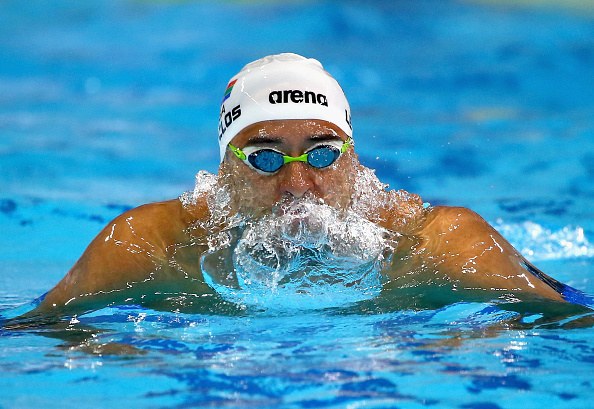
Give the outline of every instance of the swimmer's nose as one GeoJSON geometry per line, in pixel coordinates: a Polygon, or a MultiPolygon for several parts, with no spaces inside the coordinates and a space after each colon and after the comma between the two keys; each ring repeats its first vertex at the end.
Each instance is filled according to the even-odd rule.
{"type": "Polygon", "coordinates": [[[302,198],[308,191],[312,190],[314,185],[313,176],[308,168],[308,165],[302,162],[294,162],[285,165],[281,171],[281,182],[280,184],[281,196],[287,193],[291,194],[294,198],[302,198]]]}

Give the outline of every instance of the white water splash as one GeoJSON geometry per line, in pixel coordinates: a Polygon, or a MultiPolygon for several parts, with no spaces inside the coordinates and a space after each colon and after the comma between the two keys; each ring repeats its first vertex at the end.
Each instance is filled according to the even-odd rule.
{"type": "Polygon", "coordinates": [[[386,192],[387,185],[382,184],[371,170],[363,168],[357,173],[351,209],[343,211],[327,205],[312,195],[297,200],[289,198],[276,204],[269,214],[258,216],[230,214],[230,193],[224,181],[206,172],[197,173],[195,191],[187,193],[180,199],[184,205],[190,207],[205,197],[211,214],[211,220],[199,224],[209,232],[209,226],[227,225],[223,230],[215,231],[204,240],[210,250],[202,257],[201,266],[205,281],[227,300],[246,306],[254,306],[266,308],[312,309],[343,305],[375,297],[380,293],[383,279],[381,273],[385,264],[390,259],[399,236],[380,227],[371,216],[377,217],[380,208],[389,207],[391,201],[404,199],[401,195],[393,195],[386,192]]]}
{"type": "Polygon", "coordinates": [[[497,220],[493,225],[518,251],[531,261],[554,260],[584,257],[594,257],[594,245],[588,240],[582,227],[566,226],[557,230],[551,230],[537,223],[529,221],[517,224],[511,224],[505,223],[501,220],[497,220]]]}
{"type": "Polygon", "coordinates": [[[236,214],[230,214],[230,210],[231,194],[227,186],[223,184],[219,184],[218,176],[205,171],[200,171],[196,174],[195,181],[195,186],[193,191],[188,191],[181,195],[179,199],[185,208],[190,209],[197,204],[199,200],[205,199],[210,213],[209,220],[199,220],[196,227],[200,227],[207,231],[218,225],[229,225],[227,226],[237,225],[241,219],[241,216],[236,214]]]}
{"type": "Polygon", "coordinates": [[[199,171],[195,177],[195,186],[193,191],[189,191],[184,193],[180,198],[180,200],[184,206],[191,206],[196,204],[197,200],[205,194],[213,191],[217,183],[217,176],[206,171],[199,171]]]}
{"type": "Polygon", "coordinates": [[[225,249],[215,248],[203,258],[202,266],[206,281],[221,295],[228,300],[247,306],[254,306],[269,309],[312,309],[338,306],[372,298],[380,293],[382,285],[381,272],[393,249],[393,243],[388,231],[352,212],[343,213],[310,197],[279,204],[271,214],[245,223],[235,231],[235,238],[228,243],[233,253],[225,253],[225,249]],[[215,261],[226,256],[232,256],[232,263],[226,267],[231,271],[211,271],[214,264],[218,270],[226,263],[215,261]]]}

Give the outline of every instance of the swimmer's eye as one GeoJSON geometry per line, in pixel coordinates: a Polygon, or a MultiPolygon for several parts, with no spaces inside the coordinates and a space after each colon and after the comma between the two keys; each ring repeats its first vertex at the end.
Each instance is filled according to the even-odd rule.
{"type": "Polygon", "coordinates": [[[352,138],[350,138],[346,141],[327,141],[314,146],[302,155],[296,157],[287,155],[277,150],[269,148],[265,148],[249,147],[241,149],[229,144],[229,149],[241,160],[249,166],[260,173],[269,174],[276,172],[286,163],[295,162],[306,162],[311,166],[318,169],[326,168],[334,163],[353,143],[352,138]]]}

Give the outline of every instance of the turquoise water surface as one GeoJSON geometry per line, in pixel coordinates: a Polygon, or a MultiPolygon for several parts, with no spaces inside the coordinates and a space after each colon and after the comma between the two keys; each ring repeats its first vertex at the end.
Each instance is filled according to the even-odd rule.
{"type": "MultiPolygon", "coordinates": [[[[268,54],[289,51],[318,58],[342,85],[351,103],[356,144],[361,161],[392,187],[419,193],[429,203],[467,206],[480,213],[545,273],[588,294],[594,294],[594,210],[594,6],[570,1],[571,7],[537,5],[512,7],[472,1],[359,1],[221,2],[109,1],[83,2],[3,1],[0,13],[0,316],[13,316],[57,283],[103,226],[120,212],[147,202],[171,199],[194,187],[194,173],[202,169],[215,173],[218,165],[217,123],[220,98],[228,79],[246,63],[268,54]]],[[[489,304],[459,303],[437,310],[395,311],[372,302],[359,307],[265,313],[247,311],[239,315],[166,313],[133,307],[113,307],[82,316],[59,328],[30,331],[0,331],[0,408],[58,407],[401,408],[590,408],[594,399],[594,332],[590,313],[538,324],[538,316],[522,317],[489,304]]]]}

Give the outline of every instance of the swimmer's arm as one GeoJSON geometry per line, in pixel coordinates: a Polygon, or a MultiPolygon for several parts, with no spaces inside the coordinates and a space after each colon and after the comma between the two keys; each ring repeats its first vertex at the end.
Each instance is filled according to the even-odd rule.
{"type": "Polygon", "coordinates": [[[188,258],[174,253],[180,251],[189,240],[185,232],[185,217],[181,203],[177,200],[146,205],[131,210],[119,216],[106,226],[90,244],[83,254],[67,274],[53,289],[48,292],[37,308],[34,313],[55,316],[85,312],[107,306],[128,303],[143,304],[157,294],[180,291],[192,279],[202,280],[198,269],[193,270],[194,276],[179,268],[178,263],[171,262],[175,257],[188,258]]]}
{"type": "Polygon", "coordinates": [[[418,240],[409,247],[396,275],[423,283],[429,282],[433,285],[452,287],[462,300],[466,294],[483,294],[487,297],[499,296],[504,297],[512,296],[522,300],[547,299],[563,302],[563,298],[556,288],[556,284],[562,285],[535,268],[506,240],[491,226],[477,214],[466,208],[452,207],[436,207],[428,210],[426,217],[413,234],[418,240]]]}

